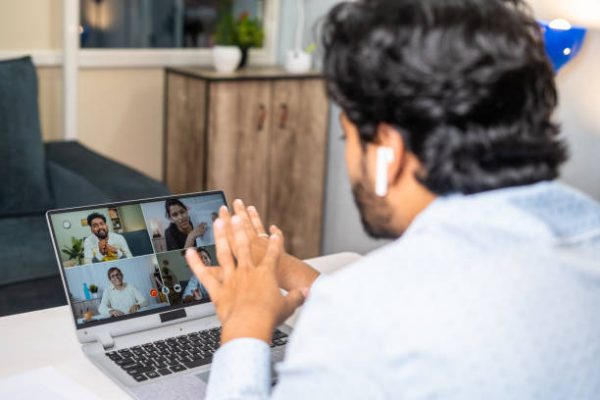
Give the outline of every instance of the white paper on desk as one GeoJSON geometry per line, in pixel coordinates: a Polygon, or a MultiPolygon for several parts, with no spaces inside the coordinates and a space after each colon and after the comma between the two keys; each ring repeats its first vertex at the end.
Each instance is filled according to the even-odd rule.
{"type": "Polygon", "coordinates": [[[0,399],[25,400],[33,399],[56,400],[78,400],[83,399],[98,400],[99,398],[91,392],[53,367],[49,366],[11,376],[0,380],[0,399]]]}

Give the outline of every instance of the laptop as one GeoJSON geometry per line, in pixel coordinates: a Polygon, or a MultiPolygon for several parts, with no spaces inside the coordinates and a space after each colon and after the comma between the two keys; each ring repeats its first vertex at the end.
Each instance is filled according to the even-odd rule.
{"type": "MultiPolygon", "coordinates": [[[[65,291],[72,313],[76,335],[86,356],[101,370],[132,396],[139,399],[161,398],[200,399],[204,397],[212,356],[219,346],[220,326],[208,293],[186,265],[184,253],[186,247],[195,247],[207,265],[217,265],[216,254],[212,224],[219,209],[226,201],[222,191],[196,193],[48,211],[47,219],[65,291]]],[[[274,333],[271,345],[273,363],[282,360],[291,328],[282,325],[274,333]]]]}

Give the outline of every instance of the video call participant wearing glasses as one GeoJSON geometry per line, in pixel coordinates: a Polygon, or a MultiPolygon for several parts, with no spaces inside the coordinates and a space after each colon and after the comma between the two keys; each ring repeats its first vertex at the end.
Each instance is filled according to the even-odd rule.
{"type": "Polygon", "coordinates": [[[300,399],[593,400],[600,394],[600,205],[593,199],[556,180],[567,154],[552,117],[557,104],[557,93],[540,26],[521,0],[359,0],[340,2],[330,11],[323,26],[324,70],[329,93],[342,109],[341,121],[345,136],[345,161],[353,193],[365,228],[371,236],[395,240],[334,274],[309,281],[310,267],[291,263],[277,231],[265,240],[261,223],[249,229],[243,204],[233,201],[236,214],[229,223],[226,209],[214,225],[219,268],[206,268],[192,249],[186,252],[188,263],[208,290],[222,324],[221,347],[213,357],[206,399],[300,399]],[[311,286],[282,363],[277,366],[278,384],[271,389],[270,344],[273,330],[302,303],[303,287],[311,286]],[[268,248],[264,257],[255,252],[261,239],[268,248]],[[290,291],[286,297],[280,293],[279,286],[290,291]]]}
{"type": "Polygon", "coordinates": [[[113,267],[108,270],[107,274],[110,284],[104,292],[102,298],[99,308],[99,314],[106,316],[116,317],[137,312],[143,307],[148,306],[148,301],[138,289],[134,285],[123,282],[123,275],[120,269],[116,267],[113,267]]]}
{"type": "Polygon", "coordinates": [[[106,223],[106,217],[99,213],[92,213],[86,218],[92,234],[85,239],[84,244],[84,264],[110,261],[132,257],[132,254],[124,237],[116,232],[110,232],[106,223]]]}

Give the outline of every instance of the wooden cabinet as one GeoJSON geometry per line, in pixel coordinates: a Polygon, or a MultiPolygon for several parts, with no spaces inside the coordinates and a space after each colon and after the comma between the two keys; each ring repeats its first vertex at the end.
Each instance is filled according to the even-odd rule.
{"type": "Polygon", "coordinates": [[[229,202],[239,198],[257,207],[266,223],[278,225],[286,235],[286,248],[290,253],[302,258],[317,256],[320,252],[327,137],[328,106],[323,79],[318,74],[290,75],[277,68],[251,69],[232,75],[223,75],[212,71],[197,69],[178,68],[166,70],[166,83],[164,154],[164,179],[173,193],[218,189],[224,190],[229,202]]]}

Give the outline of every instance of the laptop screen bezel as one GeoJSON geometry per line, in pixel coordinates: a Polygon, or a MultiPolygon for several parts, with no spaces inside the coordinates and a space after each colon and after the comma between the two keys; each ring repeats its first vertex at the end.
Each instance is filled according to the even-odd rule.
{"type": "MultiPolygon", "coordinates": [[[[200,308],[200,314],[205,315],[214,311],[211,301],[203,302],[193,301],[195,302],[180,304],[175,304],[155,309],[138,312],[118,317],[102,319],[97,321],[91,321],[84,324],[78,324],[77,320],[75,307],[70,298],[68,285],[63,263],[60,256],[52,215],[96,209],[99,208],[110,208],[131,205],[140,205],[153,202],[164,201],[171,199],[181,199],[203,197],[220,195],[225,206],[228,206],[224,192],[220,190],[213,191],[207,191],[157,197],[131,200],[98,204],[68,208],[55,209],[47,211],[46,217],[56,258],[63,283],[66,298],[70,307],[74,323],[77,330],[83,330],[109,324],[116,324],[126,321],[149,316],[172,312],[179,309],[200,308]]],[[[153,255],[157,254],[153,249],[153,255]]]]}

